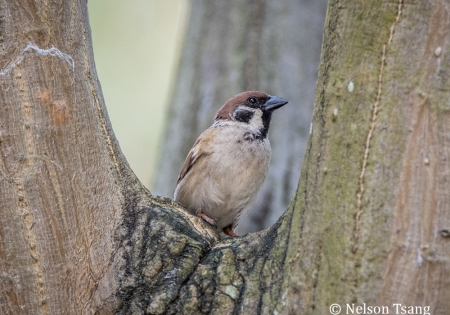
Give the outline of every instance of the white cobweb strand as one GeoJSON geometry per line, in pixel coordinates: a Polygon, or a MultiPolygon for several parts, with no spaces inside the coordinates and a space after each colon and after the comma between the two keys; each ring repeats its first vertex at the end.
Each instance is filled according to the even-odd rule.
{"type": "Polygon", "coordinates": [[[66,61],[71,67],[73,73],[75,64],[73,58],[69,55],[62,52],[58,49],[52,45],[52,47],[48,49],[42,49],[30,42],[22,51],[20,55],[14,60],[5,68],[0,70],[0,76],[5,76],[10,73],[12,69],[22,62],[24,58],[24,54],[29,51],[35,51],[38,55],[47,56],[54,56],[62,59],[66,61]]]}

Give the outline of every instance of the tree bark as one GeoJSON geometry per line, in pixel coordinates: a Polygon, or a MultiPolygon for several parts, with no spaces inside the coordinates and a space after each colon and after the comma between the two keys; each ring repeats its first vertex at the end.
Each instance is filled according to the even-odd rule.
{"type": "Polygon", "coordinates": [[[94,306],[93,298],[98,293],[99,283],[108,276],[108,267],[117,248],[114,236],[123,220],[123,209],[127,199],[125,191],[141,191],[140,185],[132,176],[115,140],[106,112],[94,65],[86,1],[57,1],[50,3],[31,1],[1,0],[0,5],[1,69],[0,76],[0,262],[0,314],[59,314],[92,313],[94,306]]]}
{"type": "Polygon", "coordinates": [[[363,3],[352,1],[330,1],[328,10],[325,35],[317,89],[312,131],[299,191],[293,222],[299,222],[298,237],[298,263],[294,264],[290,272],[294,277],[289,292],[300,292],[300,299],[306,310],[324,314],[331,303],[366,303],[370,305],[387,305],[393,314],[393,304],[431,306],[431,314],[447,314],[450,306],[449,294],[442,289],[448,288],[450,244],[447,234],[450,212],[450,190],[448,190],[450,133],[448,125],[449,115],[447,79],[449,74],[450,8],[447,1],[426,1],[411,3],[401,0],[394,2],[367,1],[363,3]]]}
{"type": "Polygon", "coordinates": [[[176,180],[189,150],[201,132],[210,126],[219,107],[235,94],[248,90],[259,90],[288,99],[291,103],[273,116],[269,134],[272,147],[272,158],[267,178],[247,216],[240,220],[238,234],[261,230],[273,224],[283,213],[297,187],[310,126],[326,6],[327,0],[277,1],[253,0],[214,1],[196,0],[192,2],[189,24],[186,35],[164,138],[161,147],[160,161],[155,174],[154,193],[165,196],[173,196],[176,180]]]}
{"type": "Polygon", "coordinates": [[[346,305],[389,306],[391,315],[395,313],[394,303],[411,306],[430,307],[429,314],[447,314],[450,307],[449,192],[448,188],[450,135],[447,80],[450,76],[449,4],[443,0],[415,3],[342,0],[329,2],[311,133],[298,190],[285,214],[269,229],[237,238],[221,240],[206,224],[167,199],[153,198],[135,178],[121,153],[110,127],[94,67],[85,2],[37,3],[32,1],[2,0],[0,22],[1,52],[0,91],[0,314],[328,314],[330,305],[337,302],[346,311],[346,305]]]}

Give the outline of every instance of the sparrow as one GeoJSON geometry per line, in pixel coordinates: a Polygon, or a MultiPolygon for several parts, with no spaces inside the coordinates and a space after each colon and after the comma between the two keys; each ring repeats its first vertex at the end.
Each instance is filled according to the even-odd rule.
{"type": "Polygon", "coordinates": [[[273,111],[287,104],[287,100],[258,91],[247,91],[236,95],[230,99],[220,108],[215,117],[213,124],[198,137],[186,158],[177,181],[173,198],[189,211],[215,227],[218,232],[222,231],[227,235],[233,237],[237,236],[234,231],[240,218],[250,206],[264,181],[268,170],[271,154],[271,148],[268,137],[268,131],[273,111]]]}

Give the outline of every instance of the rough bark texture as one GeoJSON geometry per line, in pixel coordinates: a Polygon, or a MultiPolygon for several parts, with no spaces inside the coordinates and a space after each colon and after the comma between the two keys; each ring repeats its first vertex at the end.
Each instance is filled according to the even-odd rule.
{"type": "Polygon", "coordinates": [[[297,236],[291,235],[291,239],[298,239],[298,263],[292,265],[290,297],[300,294],[299,299],[306,310],[320,314],[328,313],[328,306],[333,303],[351,303],[388,306],[393,314],[392,304],[431,306],[431,314],[446,314],[450,308],[448,288],[450,244],[447,234],[450,212],[450,190],[447,189],[450,169],[449,90],[447,86],[450,69],[450,32],[449,23],[450,9],[448,1],[392,2],[366,1],[362,3],[351,1],[331,1],[329,5],[310,144],[305,160],[297,207],[303,210],[294,213],[297,236]]]}
{"type": "Polygon", "coordinates": [[[114,157],[117,152],[103,106],[92,57],[89,28],[87,22],[86,5],[76,2],[47,5],[33,1],[0,1],[1,66],[0,79],[0,256],[0,314],[72,314],[76,309],[81,313],[89,309],[94,287],[105,271],[113,250],[112,236],[121,219],[122,189],[116,182],[120,175],[120,164],[114,157]]]}
{"type": "Polygon", "coordinates": [[[430,314],[445,315],[450,307],[449,179],[450,171],[449,89],[450,65],[449,4],[443,0],[415,3],[367,1],[331,1],[329,5],[312,129],[298,191],[285,214],[269,229],[233,239],[220,240],[204,223],[167,199],[153,198],[137,181],[120,152],[109,124],[94,68],[85,2],[37,3],[30,1],[2,1],[0,21],[1,54],[0,91],[0,314],[327,314],[332,303],[390,307],[390,314],[394,314],[393,302],[408,306],[430,306],[430,314]]]}
{"type": "Polygon", "coordinates": [[[154,193],[165,196],[173,196],[177,178],[184,160],[197,137],[212,124],[215,114],[222,104],[236,94],[246,90],[261,90],[290,100],[290,104],[274,114],[269,134],[272,147],[272,158],[267,178],[248,216],[241,220],[238,230],[239,235],[260,230],[273,224],[284,211],[297,187],[310,126],[326,6],[327,0],[276,1],[258,0],[209,1],[205,0],[193,0],[190,19],[185,39],[177,79],[171,104],[165,136],[162,142],[159,166],[155,175],[154,193]]]}

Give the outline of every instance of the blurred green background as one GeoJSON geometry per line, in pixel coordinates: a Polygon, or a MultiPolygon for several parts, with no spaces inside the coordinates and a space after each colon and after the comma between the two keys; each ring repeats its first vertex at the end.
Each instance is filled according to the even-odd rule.
{"type": "Polygon", "coordinates": [[[121,148],[132,168],[143,184],[150,188],[152,173],[155,168],[159,142],[162,135],[166,109],[169,103],[171,87],[176,71],[189,4],[189,0],[89,0],[88,4],[96,67],[111,122],[121,148]]]}

